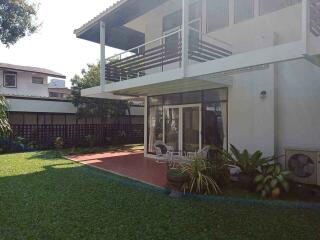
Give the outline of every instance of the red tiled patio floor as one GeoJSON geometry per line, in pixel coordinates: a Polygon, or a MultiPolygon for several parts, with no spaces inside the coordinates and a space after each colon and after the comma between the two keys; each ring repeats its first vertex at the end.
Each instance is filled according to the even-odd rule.
{"type": "Polygon", "coordinates": [[[109,152],[94,154],[79,155],[70,157],[71,160],[94,167],[123,176],[130,178],[153,185],[164,187],[166,186],[166,180],[167,164],[163,163],[159,163],[152,159],[144,158],[143,152],[139,151],[133,152],[109,152]]]}

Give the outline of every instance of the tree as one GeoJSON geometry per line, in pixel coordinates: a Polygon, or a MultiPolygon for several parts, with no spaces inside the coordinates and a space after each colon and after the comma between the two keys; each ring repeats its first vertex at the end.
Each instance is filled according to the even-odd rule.
{"type": "Polygon", "coordinates": [[[84,89],[94,87],[100,85],[100,68],[99,64],[87,64],[88,70],[83,69],[81,75],[82,76],[76,75],[71,79],[72,86],[71,91],[71,98],[74,105],[78,109],[77,114],[79,118],[98,117],[105,121],[109,118],[119,119],[121,116],[125,116],[128,112],[130,118],[130,103],[127,101],[111,100],[107,99],[91,98],[81,97],[81,90],[84,89]]]}
{"type": "Polygon", "coordinates": [[[0,42],[4,44],[8,47],[16,43],[20,39],[35,32],[40,26],[36,23],[37,9],[38,11],[38,5],[33,3],[29,3],[28,0],[0,0],[0,42]]]}
{"type": "Polygon", "coordinates": [[[11,128],[9,122],[7,114],[8,109],[7,107],[7,103],[4,97],[0,95],[0,137],[6,136],[11,132],[11,128]]]}

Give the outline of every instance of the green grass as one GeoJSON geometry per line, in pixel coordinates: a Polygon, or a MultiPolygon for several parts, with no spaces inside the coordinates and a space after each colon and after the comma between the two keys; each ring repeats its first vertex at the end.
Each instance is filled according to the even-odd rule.
{"type": "Polygon", "coordinates": [[[62,154],[66,155],[73,154],[79,154],[96,153],[108,151],[109,152],[123,151],[134,152],[139,151],[143,151],[144,147],[144,145],[142,144],[130,144],[126,145],[119,145],[103,147],[95,147],[89,148],[91,147],[83,148],[84,147],[71,148],[62,150],[62,154]]]}
{"type": "Polygon", "coordinates": [[[290,209],[277,207],[255,206],[245,206],[238,204],[224,203],[212,201],[201,201],[189,199],[172,200],[160,191],[155,191],[142,187],[138,184],[127,184],[128,180],[87,167],[59,158],[45,152],[0,155],[0,239],[130,239],[250,239],[320,239],[320,210],[290,209]]]}

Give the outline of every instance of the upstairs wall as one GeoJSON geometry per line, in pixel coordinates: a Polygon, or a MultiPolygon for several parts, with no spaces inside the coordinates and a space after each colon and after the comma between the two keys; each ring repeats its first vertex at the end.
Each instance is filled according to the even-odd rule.
{"type": "Polygon", "coordinates": [[[3,70],[0,70],[0,94],[15,95],[34,96],[47,97],[49,96],[48,89],[48,77],[44,75],[39,74],[35,74],[27,72],[17,72],[17,87],[15,88],[9,88],[3,87],[3,79],[4,75],[3,70]],[[44,84],[36,84],[32,83],[32,78],[33,76],[38,77],[43,77],[44,79],[44,84]]]}

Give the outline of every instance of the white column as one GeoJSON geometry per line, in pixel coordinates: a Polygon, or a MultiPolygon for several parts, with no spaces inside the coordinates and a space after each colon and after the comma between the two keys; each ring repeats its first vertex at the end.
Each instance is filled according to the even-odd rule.
{"type": "Polygon", "coordinates": [[[237,0],[229,0],[229,26],[233,25],[235,22],[235,1],[237,0]]]}
{"type": "Polygon", "coordinates": [[[144,156],[147,157],[148,153],[148,97],[146,97],[148,96],[144,97],[144,156]]]}
{"type": "Polygon", "coordinates": [[[182,35],[181,33],[182,41],[182,63],[181,68],[182,66],[183,76],[187,75],[186,74],[186,70],[188,65],[188,61],[189,35],[189,0],[182,0],[182,35]]]}
{"type": "Polygon", "coordinates": [[[101,21],[100,24],[100,82],[101,90],[104,91],[105,89],[106,82],[105,75],[106,77],[105,72],[106,67],[105,65],[106,61],[105,54],[106,34],[106,29],[105,23],[101,21]]]}
{"type": "Polygon", "coordinates": [[[308,45],[309,47],[309,41],[310,23],[310,4],[309,0],[302,0],[302,20],[301,18],[302,24],[302,30],[301,35],[302,33],[302,39],[305,49],[305,54],[308,54],[309,52],[308,45]]]}
{"type": "Polygon", "coordinates": [[[260,6],[259,1],[261,0],[254,0],[254,15],[255,19],[257,17],[259,17],[260,13],[260,6]]]}

